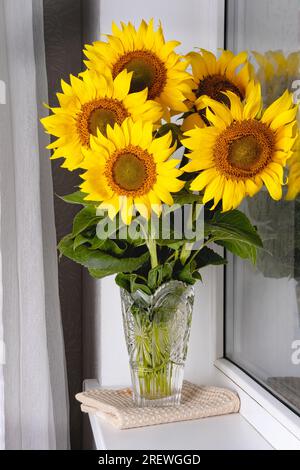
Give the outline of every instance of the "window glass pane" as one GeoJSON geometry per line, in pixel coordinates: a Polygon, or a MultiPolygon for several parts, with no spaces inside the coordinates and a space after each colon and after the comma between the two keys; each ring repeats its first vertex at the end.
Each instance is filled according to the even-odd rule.
{"type": "MultiPolygon", "coordinates": [[[[296,412],[300,413],[300,199],[289,201],[284,200],[277,202],[272,200],[266,191],[261,191],[255,198],[246,200],[242,208],[258,228],[264,242],[264,250],[259,255],[256,267],[232,256],[229,260],[229,265],[226,269],[226,356],[267,387],[296,412]]],[[[280,96],[287,87],[291,90],[299,88],[300,72],[300,1],[296,0],[281,1],[277,0],[241,0],[235,1],[229,0],[227,15],[227,48],[237,52],[244,50],[255,51],[261,54],[252,53],[251,60],[259,77],[262,81],[265,104],[269,103],[280,96]]]]}

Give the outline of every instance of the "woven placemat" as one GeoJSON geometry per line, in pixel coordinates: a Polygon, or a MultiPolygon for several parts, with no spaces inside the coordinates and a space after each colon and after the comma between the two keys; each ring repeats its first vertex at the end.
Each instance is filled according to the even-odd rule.
{"type": "Polygon", "coordinates": [[[132,391],[128,388],[115,390],[111,389],[98,389],[90,390],[77,394],[76,398],[81,404],[81,411],[89,413],[95,413],[105,421],[110,423],[119,429],[126,429],[187,420],[193,420],[208,417],[238,412],[240,405],[239,397],[236,393],[227,389],[212,387],[201,387],[193,384],[187,381],[184,381],[182,392],[181,404],[179,406],[157,407],[151,407],[139,408],[135,406],[132,400],[132,391]]]}

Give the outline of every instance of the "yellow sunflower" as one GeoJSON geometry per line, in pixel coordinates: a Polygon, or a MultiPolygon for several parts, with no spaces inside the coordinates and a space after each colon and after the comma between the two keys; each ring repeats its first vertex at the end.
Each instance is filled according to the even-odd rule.
{"type": "Polygon", "coordinates": [[[183,169],[188,172],[200,172],[190,185],[192,190],[204,191],[204,203],[214,199],[214,208],[222,198],[223,211],[227,211],[237,207],[246,195],[253,196],[265,185],[273,199],[278,200],[282,197],[283,167],[290,156],[297,134],[296,114],[298,109],[293,103],[291,94],[287,91],[262,113],[261,85],[252,83],[248,88],[246,99],[243,104],[237,95],[229,90],[226,95],[230,103],[230,109],[224,104],[207,97],[203,98],[206,106],[206,117],[212,127],[196,128],[185,133],[186,139],[182,142],[192,152],[186,155],[192,160],[183,169]]]}
{"type": "MultiPolygon", "coordinates": [[[[248,61],[248,55],[245,51],[235,55],[230,51],[223,51],[218,59],[212,52],[200,48],[200,52],[191,52],[186,56],[188,61],[192,68],[193,80],[193,94],[189,96],[190,102],[193,106],[195,111],[200,112],[204,117],[203,108],[203,96],[207,96],[215,100],[229,105],[229,100],[224,92],[229,91],[236,94],[241,100],[245,99],[247,87],[253,75],[252,67],[248,61]]],[[[185,127],[202,126],[196,112],[189,117],[190,121],[184,123],[185,127]]]]}
{"type": "Polygon", "coordinates": [[[295,199],[300,193],[300,142],[298,137],[292,156],[287,163],[289,171],[288,176],[288,190],[286,195],[286,199],[291,200],[295,199]]]}
{"type": "Polygon", "coordinates": [[[252,65],[248,61],[248,55],[245,51],[235,55],[230,51],[223,51],[218,59],[212,52],[200,48],[200,53],[195,52],[191,52],[186,56],[192,68],[193,78],[193,94],[189,95],[188,105],[190,112],[184,119],[181,128],[183,132],[199,127],[206,127],[205,116],[205,106],[202,98],[206,96],[223,103],[229,106],[229,100],[224,92],[229,91],[233,92],[243,100],[246,96],[248,86],[254,73],[252,65]]]}
{"type": "Polygon", "coordinates": [[[176,167],[180,160],[169,159],[176,147],[171,147],[172,137],[171,133],[153,140],[153,125],[149,122],[138,121],[134,123],[129,117],[120,125],[115,123],[114,128],[107,126],[107,138],[99,132],[97,137],[91,137],[91,149],[84,150],[85,159],[82,167],[87,170],[81,177],[84,181],[81,185],[82,192],[87,193],[85,200],[102,201],[99,207],[108,211],[109,218],[113,219],[120,210],[123,223],[129,224],[132,218],[134,207],[146,218],[150,217],[151,210],[160,216],[162,203],[173,205],[173,200],[171,192],[179,192],[185,183],[177,179],[183,172],[176,167]]]}
{"type": "Polygon", "coordinates": [[[108,42],[96,41],[91,45],[87,45],[84,52],[88,59],[85,63],[88,68],[97,70],[101,72],[104,66],[108,66],[114,78],[125,69],[133,73],[130,91],[137,92],[147,88],[149,98],[160,103],[165,110],[165,117],[169,118],[168,108],[174,111],[186,111],[187,107],[184,103],[187,94],[191,92],[191,77],[185,70],[188,63],[179,55],[174,52],[174,48],[181,43],[174,41],[165,41],[161,25],[155,32],[152,19],[148,24],[143,20],[137,30],[130,22],[127,24],[121,23],[121,28],[112,22],[112,35],[106,35],[108,42]]]}
{"type": "Polygon", "coordinates": [[[114,80],[109,70],[104,70],[100,76],[96,71],[85,71],[80,78],[70,76],[70,85],[62,81],[62,93],[57,93],[60,107],[50,108],[53,114],[40,120],[48,133],[58,138],[46,148],[55,149],[51,159],[65,157],[62,167],[72,170],[79,167],[83,159],[82,148],[88,148],[90,144],[90,135],[97,135],[97,129],[106,134],[107,125],[121,124],[129,115],[135,121],[139,120],[157,122],[162,116],[162,109],[159,104],[151,100],[147,100],[147,91],[145,90],[134,93],[129,93],[133,73],[124,70],[114,80]]]}

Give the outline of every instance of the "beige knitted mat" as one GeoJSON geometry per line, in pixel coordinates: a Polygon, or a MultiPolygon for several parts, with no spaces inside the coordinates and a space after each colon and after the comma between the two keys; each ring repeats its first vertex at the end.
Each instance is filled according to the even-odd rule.
{"type": "Polygon", "coordinates": [[[127,388],[118,390],[100,389],[89,390],[76,395],[76,399],[81,402],[81,411],[89,413],[95,413],[105,421],[110,423],[119,429],[126,429],[179,421],[190,420],[239,412],[240,403],[238,395],[230,390],[214,387],[201,387],[186,381],[184,381],[180,406],[139,408],[135,406],[132,400],[131,389],[127,388]]]}

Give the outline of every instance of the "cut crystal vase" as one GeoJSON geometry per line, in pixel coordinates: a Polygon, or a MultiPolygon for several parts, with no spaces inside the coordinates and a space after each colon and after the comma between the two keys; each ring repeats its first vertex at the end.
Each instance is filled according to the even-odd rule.
{"type": "Polygon", "coordinates": [[[129,357],[134,402],[138,406],[158,406],[179,405],[183,380],[184,368],[191,326],[194,297],[193,287],[182,282],[173,280],[159,287],[152,296],[139,290],[132,294],[121,288],[122,311],[125,336],[129,357]]]}

